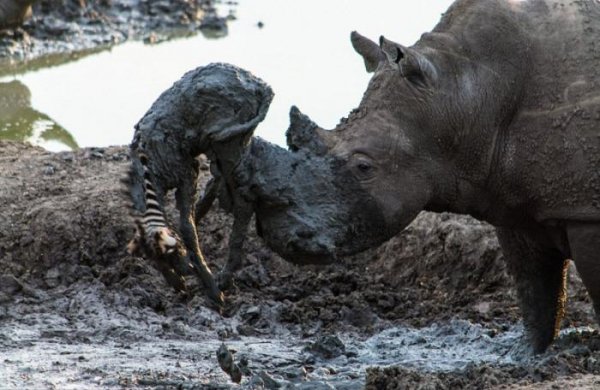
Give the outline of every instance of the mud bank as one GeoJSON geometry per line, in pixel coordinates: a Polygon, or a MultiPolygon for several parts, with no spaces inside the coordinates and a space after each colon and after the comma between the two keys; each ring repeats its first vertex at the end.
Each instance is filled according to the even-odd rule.
{"type": "Polygon", "coordinates": [[[173,37],[193,34],[199,31],[210,37],[217,37],[227,34],[227,18],[218,16],[214,0],[162,0],[158,1],[138,0],[40,0],[33,5],[33,17],[24,23],[22,27],[12,30],[0,31],[0,76],[71,61],[86,55],[107,49],[114,45],[130,39],[141,39],[149,43],[156,43],[173,37]]]}
{"type": "MultiPolygon", "coordinates": [[[[11,388],[103,388],[123,386],[137,388],[238,388],[218,366],[216,352],[223,341],[232,351],[243,372],[242,388],[368,389],[550,388],[554,385],[592,389],[600,385],[600,338],[594,321],[591,306],[574,269],[570,273],[568,309],[560,339],[543,355],[531,358],[522,342],[518,308],[492,228],[467,217],[423,213],[408,229],[379,248],[326,267],[298,267],[284,262],[265,247],[252,231],[247,246],[246,266],[236,276],[236,286],[227,293],[227,305],[221,315],[210,309],[193,276],[186,281],[198,293],[188,298],[171,291],[153,264],[126,254],[125,246],[132,233],[132,224],[120,181],[129,165],[126,148],[94,148],[56,154],[18,143],[0,142],[0,380],[11,388]]],[[[223,267],[232,219],[214,206],[199,228],[203,249],[213,271],[223,267]]],[[[208,166],[203,162],[202,184],[208,179],[208,166]]]]}

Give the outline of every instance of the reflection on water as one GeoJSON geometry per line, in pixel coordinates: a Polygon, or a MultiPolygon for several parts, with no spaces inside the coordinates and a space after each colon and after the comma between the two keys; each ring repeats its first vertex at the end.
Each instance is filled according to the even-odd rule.
{"type": "Polygon", "coordinates": [[[10,82],[0,83],[0,138],[9,140],[20,141],[24,141],[44,147],[50,150],[55,150],[74,149],[78,148],[77,143],[71,134],[48,116],[38,111],[31,107],[31,94],[28,88],[19,81],[15,80],[10,82]]]}
{"type": "Polygon", "coordinates": [[[21,61],[9,58],[0,58],[0,77],[21,74],[62,65],[73,62],[91,55],[110,50],[111,46],[103,45],[94,48],[81,50],[73,52],[63,52],[51,54],[42,57],[38,57],[21,61]]]}

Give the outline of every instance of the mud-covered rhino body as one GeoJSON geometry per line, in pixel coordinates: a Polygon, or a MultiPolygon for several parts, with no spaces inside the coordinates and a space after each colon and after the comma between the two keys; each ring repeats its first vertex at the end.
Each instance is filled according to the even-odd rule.
{"type": "Polygon", "coordinates": [[[259,229],[268,244],[287,259],[300,263],[331,262],[336,256],[354,253],[377,245],[403,230],[421,210],[470,214],[497,226],[502,248],[516,282],[524,319],[534,350],[543,351],[553,339],[564,310],[566,259],[573,258],[593,301],[596,312],[600,314],[600,102],[600,3],[592,0],[575,2],[490,0],[459,0],[446,12],[437,26],[409,48],[382,38],[378,44],[353,32],[351,42],[374,74],[359,106],[331,132],[321,129],[293,108],[286,151],[255,138],[246,150],[234,181],[238,192],[254,205],[259,229]]]}

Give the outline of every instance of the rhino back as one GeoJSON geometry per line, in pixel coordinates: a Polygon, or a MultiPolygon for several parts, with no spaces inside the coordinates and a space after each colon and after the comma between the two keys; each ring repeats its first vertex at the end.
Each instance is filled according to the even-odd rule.
{"type": "Polygon", "coordinates": [[[472,137],[474,142],[487,144],[476,137],[494,137],[489,184],[499,203],[519,212],[525,212],[539,221],[551,219],[572,219],[600,221],[600,2],[596,0],[566,1],[540,0],[459,0],[453,4],[429,37],[423,36],[421,43],[445,48],[452,44],[465,56],[496,73],[500,77],[492,83],[484,79],[479,80],[479,97],[492,94],[498,102],[496,107],[485,106],[482,110],[504,110],[506,105],[516,102],[505,124],[500,123],[496,132],[486,132],[485,124],[479,134],[472,137]],[[441,45],[439,36],[452,36],[441,45]]]}
{"type": "Polygon", "coordinates": [[[506,171],[511,183],[516,176],[523,178],[515,187],[526,193],[538,220],[567,219],[600,221],[600,3],[596,0],[580,1],[525,1],[520,5],[530,18],[531,70],[521,108],[508,132],[505,154],[506,171]]]}

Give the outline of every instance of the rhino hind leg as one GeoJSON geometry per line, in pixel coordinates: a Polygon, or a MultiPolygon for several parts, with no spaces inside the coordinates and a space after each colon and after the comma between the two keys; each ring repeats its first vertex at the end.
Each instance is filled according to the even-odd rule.
{"type": "Polygon", "coordinates": [[[569,243],[573,259],[578,272],[592,300],[598,323],[600,324],[600,223],[572,223],[567,228],[569,243]]]}
{"type": "Polygon", "coordinates": [[[566,281],[568,262],[562,254],[554,248],[543,244],[525,232],[516,231],[507,229],[498,229],[498,235],[509,270],[516,283],[518,300],[523,314],[523,319],[529,341],[534,353],[544,352],[558,333],[563,315],[566,302],[566,281]]]}

